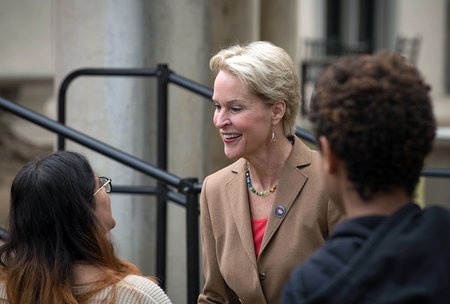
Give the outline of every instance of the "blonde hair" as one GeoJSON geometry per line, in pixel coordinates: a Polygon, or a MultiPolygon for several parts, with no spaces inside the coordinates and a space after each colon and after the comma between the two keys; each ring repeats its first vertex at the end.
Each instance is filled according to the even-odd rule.
{"type": "Polygon", "coordinates": [[[286,105],[286,111],[282,120],[283,124],[283,129],[286,136],[295,134],[295,122],[299,107],[300,101],[300,91],[298,78],[295,72],[292,60],[285,50],[269,42],[263,41],[257,41],[242,46],[237,44],[231,46],[220,51],[210,59],[209,65],[215,76],[219,73],[220,70],[225,70],[240,79],[250,90],[255,95],[263,99],[267,105],[271,105],[280,100],[284,101],[286,105]]]}

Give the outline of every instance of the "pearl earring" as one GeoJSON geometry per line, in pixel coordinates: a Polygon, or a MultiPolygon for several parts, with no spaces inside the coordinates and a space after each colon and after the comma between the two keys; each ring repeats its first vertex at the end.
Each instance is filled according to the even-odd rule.
{"type": "Polygon", "coordinates": [[[271,140],[272,144],[274,141],[275,143],[277,139],[274,129],[274,127],[272,127],[272,135],[271,140]]]}

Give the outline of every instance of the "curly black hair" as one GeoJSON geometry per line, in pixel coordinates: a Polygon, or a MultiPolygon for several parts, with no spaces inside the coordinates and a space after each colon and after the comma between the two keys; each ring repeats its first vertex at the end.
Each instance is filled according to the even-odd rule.
{"type": "Polygon", "coordinates": [[[348,177],[363,200],[369,200],[379,193],[386,193],[395,188],[404,188],[411,197],[419,179],[425,156],[430,152],[435,134],[436,125],[429,94],[430,86],[424,82],[418,70],[399,55],[383,51],[372,55],[347,56],[339,59],[329,66],[319,77],[316,91],[312,99],[309,118],[313,124],[316,137],[324,136],[329,140],[331,150],[345,163],[348,177]]]}

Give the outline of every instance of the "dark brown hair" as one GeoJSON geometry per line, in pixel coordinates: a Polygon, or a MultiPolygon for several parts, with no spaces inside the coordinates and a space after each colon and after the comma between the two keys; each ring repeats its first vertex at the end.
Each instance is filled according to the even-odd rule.
{"type": "Polygon", "coordinates": [[[407,194],[412,196],[423,166],[425,157],[431,149],[436,127],[429,95],[430,87],[423,80],[418,70],[399,55],[383,51],[373,55],[347,56],[338,60],[326,69],[319,78],[317,89],[313,98],[309,118],[313,123],[316,137],[324,136],[329,140],[331,149],[345,164],[348,176],[360,196],[366,201],[376,194],[400,187],[406,190],[407,194]]]}
{"type": "Polygon", "coordinates": [[[119,281],[129,274],[141,274],[135,266],[116,257],[113,246],[95,215],[95,200],[92,195],[95,189],[95,177],[93,171],[86,158],[78,153],[61,151],[31,162],[24,166],[15,177],[11,189],[11,203],[9,217],[9,236],[6,242],[0,249],[0,277],[6,284],[7,302],[27,304],[86,303],[94,293],[119,281]],[[75,263],[79,263],[98,266],[104,270],[104,279],[93,283],[88,293],[77,295],[72,294],[72,270],[75,263]]]}

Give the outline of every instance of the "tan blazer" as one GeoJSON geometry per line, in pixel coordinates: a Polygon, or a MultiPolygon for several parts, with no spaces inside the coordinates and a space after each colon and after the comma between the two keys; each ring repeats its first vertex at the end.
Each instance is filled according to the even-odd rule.
{"type": "Polygon", "coordinates": [[[203,292],[198,299],[198,303],[280,303],[284,284],[293,268],[310,256],[314,250],[321,246],[332,228],[341,217],[341,213],[329,199],[324,190],[324,182],[320,175],[320,157],[318,152],[312,150],[295,136],[293,148],[288,158],[276,191],[275,201],[265,231],[258,260],[255,255],[247,188],[245,177],[245,159],[240,159],[227,167],[205,178],[201,195],[201,230],[205,284],[203,292]]]}

